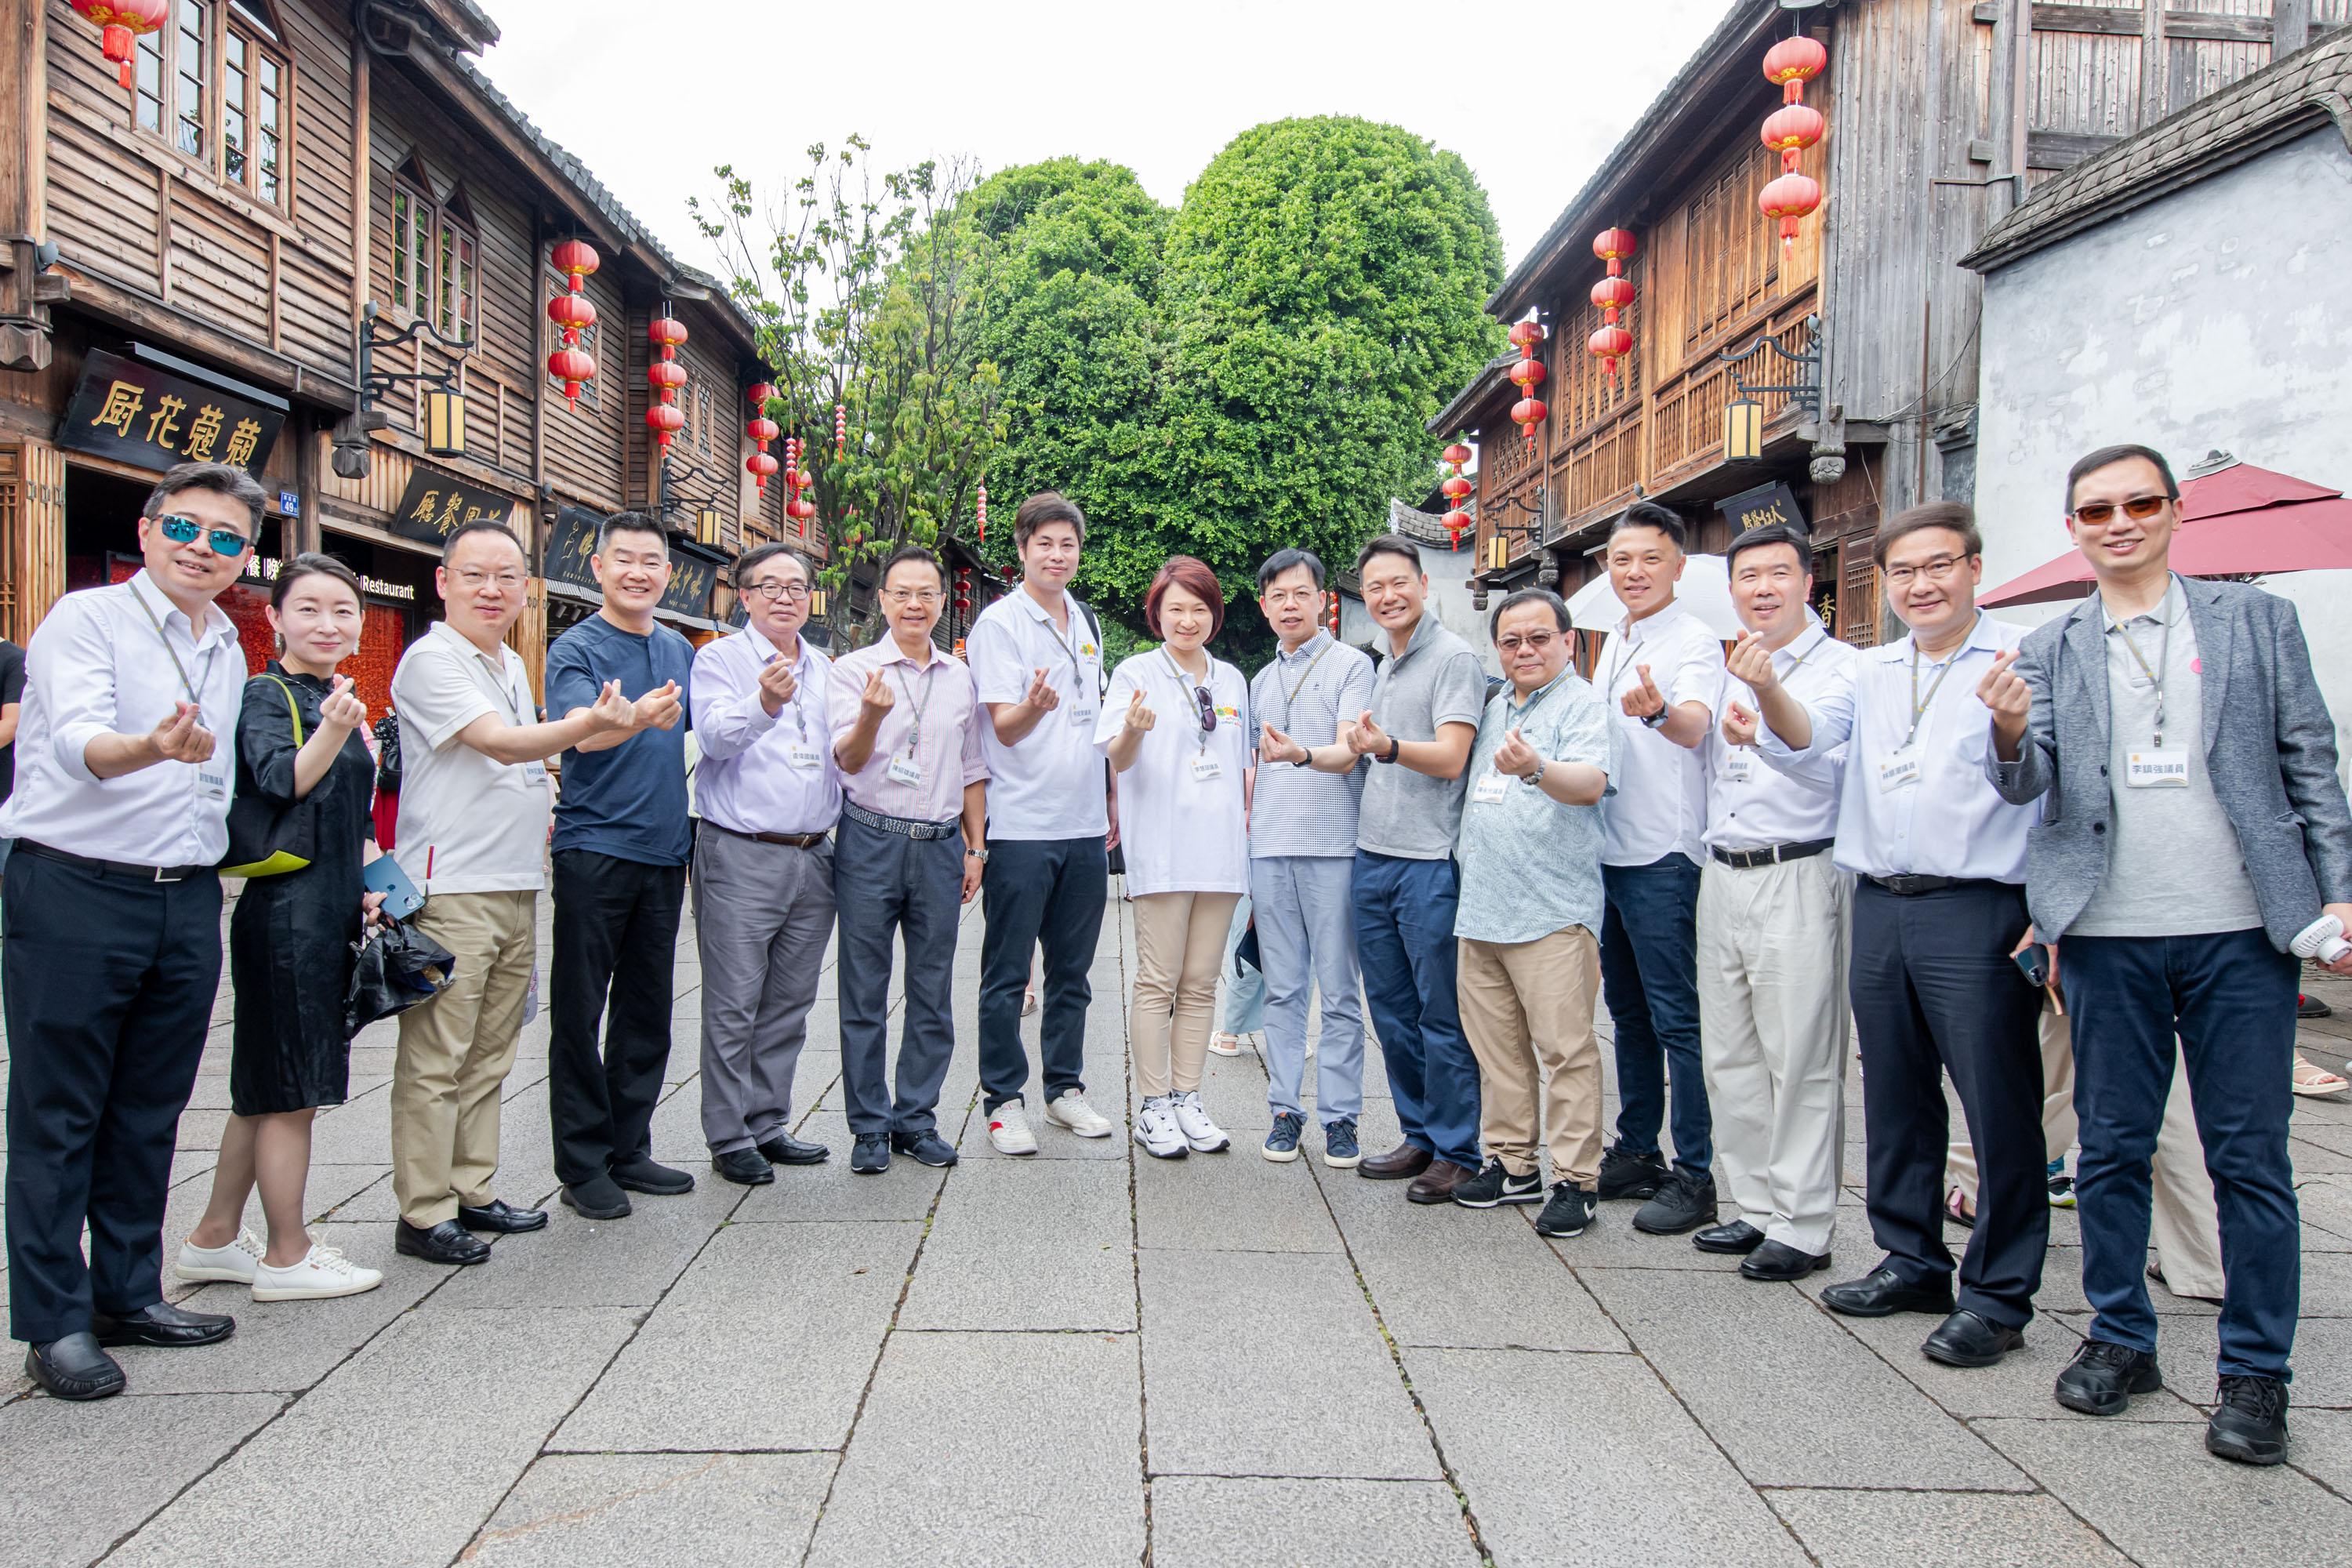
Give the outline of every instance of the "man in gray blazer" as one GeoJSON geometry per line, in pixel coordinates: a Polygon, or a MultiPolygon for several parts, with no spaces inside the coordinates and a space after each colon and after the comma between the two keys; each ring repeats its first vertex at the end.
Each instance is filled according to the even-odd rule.
{"type": "Polygon", "coordinates": [[[2179,1040],[2221,1215],[2227,1283],[2220,1328],[2220,1402],[2205,1438],[2212,1454],[2251,1464],[2278,1464],[2285,1457],[2288,1359],[2299,1310],[2300,1237],[2287,1149],[2296,993],[2295,938],[2328,915],[2352,924],[2352,814],[2336,777],[2334,731],[2292,604],[2242,584],[2179,579],[2168,566],[2179,491],[2160,454],[2137,446],[2107,447],[2082,458],[2068,476],[2067,526],[2096,575],[2098,592],[1998,660],[1978,690],[1994,718],[1987,771],[2010,801],[2053,796],[2029,838],[2028,901],[2040,941],[2051,943],[2074,1029],[2084,1290],[2095,1312],[2087,1342],[2055,1384],[2060,1403],[2092,1415],[2113,1415],[2161,1384],[2144,1268],[2150,1221],[2150,1163],[2179,1040]]]}

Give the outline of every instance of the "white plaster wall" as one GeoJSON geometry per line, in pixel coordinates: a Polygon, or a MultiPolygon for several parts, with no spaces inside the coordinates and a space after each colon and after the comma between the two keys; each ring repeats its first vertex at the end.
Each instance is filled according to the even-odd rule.
{"type": "MultiPolygon", "coordinates": [[[[2352,153],[2332,127],[2313,133],[2061,242],[1986,279],[1976,506],[1985,536],[1988,587],[2029,571],[2070,547],[2062,517],[2063,476],[2076,457],[2103,445],[2134,440],[2158,447],[2183,474],[2211,449],[2326,486],[2352,490],[2352,153]]],[[[2282,574],[2263,586],[2296,602],[2344,749],[2352,694],[2352,573],[2282,574]]],[[[2063,605],[2015,607],[2003,615],[2031,623],[2063,610],[2063,605]]]]}

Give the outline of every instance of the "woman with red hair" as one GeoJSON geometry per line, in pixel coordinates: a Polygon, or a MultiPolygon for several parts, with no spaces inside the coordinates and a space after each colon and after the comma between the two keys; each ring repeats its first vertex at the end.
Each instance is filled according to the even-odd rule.
{"type": "Polygon", "coordinates": [[[1164,646],[1123,662],[1113,674],[1095,737],[1117,772],[1118,816],[1139,949],[1129,1031],[1141,1105],[1133,1135],[1156,1158],[1226,1151],[1231,1142],[1201,1105],[1199,1088],[1207,1053],[1217,977],[1234,907],[1247,888],[1246,807],[1251,763],[1247,685],[1237,668],[1208,654],[1205,645],[1222,626],[1223,594],[1212,570],[1193,557],[1177,555],[1162,566],[1146,596],[1145,621],[1164,646]]]}

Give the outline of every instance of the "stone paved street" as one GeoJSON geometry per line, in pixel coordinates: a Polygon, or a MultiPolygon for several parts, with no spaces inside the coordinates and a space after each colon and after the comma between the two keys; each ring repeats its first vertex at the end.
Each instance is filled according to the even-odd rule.
{"type": "MultiPolygon", "coordinates": [[[[488,1266],[452,1273],[393,1254],[386,1109],[393,1031],[375,1027],[355,1047],[352,1102],[320,1118],[310,1195],[322,1237],[387,1273],[379,1291],[335,1302],[257,1305],[228,1286],[176,1294],[240,1319],[235,1340],[212,1351],[127,1351],[128,1396],[76,1408],[12,1383],[0,1413],[0,1562],[14,1564],[453,1564],[719,1568],[850,1564],[1330,1564],[1369,1568],[1580,1563],[2326,1564],[2352,1556],[2352,1107],[2301,1100],[2294,1116],[2306,1252],[2293,1466],[2255,1473],[2206,1457],[2192,1401],[2212,1396],[2213,1309],[2157,1294],[2175,1386],[2110,1423],[2067,1415],[2048,1391],[2086,1323],[2074,1215],[2055,1213],[2049,1274],[2026,1351],[1991,1372],[1954,1373],[1918,1355],[1927,1320],[1843,1321],[1797,1287],[1752,1285],[1682,1240],[1639,1237],[1618,1204],[1580,1240],[1547,1244],[1522,1210],[1414,1209],[1396,1185],[1255,1154],[1268,1121],[1257,1059],[1213,1060],[1204,1097],[1237,1142],[1231,1155],[1156,1163],[1123,1136],[1091,1143],[1041,1127],[1042,1155],[1016,1163],[992,1152],[972,1096],[978,906],[964,920],[957,1006],[962,1044],[941,1120],[965,1161],[945,1175],[900,1161],[877,1179],[848,1174],[829,977],[801,1071],[800,1134],[833,1144],[835,1160],[748,1192],[710,1176],[698,1127],[696,962],[682,942],[672,1082],[655,1122],[655,1154],[696,1171],[698,1190],[599,1226],[558,1207],[547,1232],[499,1241],[488,1266]]],[[[225,987],[178,1162],[166,1240],[174,1247],[202,1206],[226,1103],[229,996],[225,987]]],[[[508,1087],[503,1195],[552,1204],[542,1017],[508,1087]]],[[[1097,959],[1088,1066],[1097,1105],[1116,1116],[1126,1099],[1123,1003],[1133,936],[1112,921],[1097,959]]],[[[1861,1205],[1858,1085],[1833,1279],[1873,1262],[1861,1205]]],[[[1385,1149],[1397,1131],[1374,1067],[1363,1142],[1385,1149]]]]}

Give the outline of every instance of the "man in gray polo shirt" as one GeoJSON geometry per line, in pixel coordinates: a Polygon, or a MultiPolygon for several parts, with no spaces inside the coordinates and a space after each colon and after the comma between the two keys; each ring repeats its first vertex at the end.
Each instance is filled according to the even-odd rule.
{"type": "Polygon", "coordinates": [[[1261,742],[1250,823],[1251,896],[1266,990],[1265,1032],[1272,1129],[1262,1150],[1266,1160],[1295,1161],[1306,1122],[1300,1100],[1309,996],[1320,989],[1322,1023],[1317,1098],[1328,1165],[1358,1165],[1363,1033],[1350,893],[1363,773],[1349,754],[1344,773],[1310,767],[1317,747],[1337,754],[1339,731],[1370,707],[1373,684],[1372,664],[1361,651],[1336,640],[1319,623],[1327,572],[1318,556],[1291,548],[1272,555],[1257,573],[1261,607],[1280,642],[1279,651],[1252,682],[1252,717],[1261,742]]]}
{"type": "Polygon", "coordinates": [[[1390,651],[1366,709],[1341,729],[1338,745],[1315,752],[1312,765],[1331,772],[1365,767],[1351,887],[1357,949],[1403,1141],[1394,1151],[1361,1161],[1358,1174],[1372,1179],[1412,1179],[1407,1196],[1415,1203],[1440,1204],[1479,1170],[1479,1082],[1476,1064],[1459,1024],[1456,994],[1457,874],[1452,853],[1464,800],[1464,778],[1486,700],[1485,678],[1475,652],[1427,612],[1428,582],[1412,542],[1390,533],[1375,537],[1360,550],[1356,569],[1366,605],[1387,635],[1390,651]]]}

